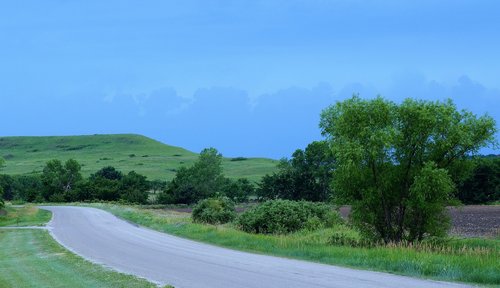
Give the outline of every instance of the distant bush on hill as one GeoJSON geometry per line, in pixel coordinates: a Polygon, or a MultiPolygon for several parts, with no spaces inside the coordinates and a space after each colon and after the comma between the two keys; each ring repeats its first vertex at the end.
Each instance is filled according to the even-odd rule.
{"type": "Polygon", "coordinates": [[[248,158],[242,157],[234,157],[236,158],[231,158],[230,162],[231,161],[235,162],[239,161],[243,161],[248,160],[248,158]]]}

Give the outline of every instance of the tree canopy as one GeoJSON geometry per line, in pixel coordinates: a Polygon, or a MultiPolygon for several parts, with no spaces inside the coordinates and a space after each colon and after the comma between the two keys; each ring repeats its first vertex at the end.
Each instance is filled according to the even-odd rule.
{"type": "Polygon", "coordinates": [[[76,160],[72,159],[67,160],[64,164],[59,160],[55,159],[47,162],[41,177],[44,188],[43,191],[43,195],[46,200],[57,202],[63,202],[72,198],[75,191],[76,184],[83,179],[81,173],[80,175],[81,165],[76,160]]]}
{"type": "Polygon", "coordinates": [[[309,144],[305,150],[297,149],[293,154],[290,160],[285,159],[281,160],[276,173],[264,176],[257,191],[258,195],[261,199],[283,199],[296,200],[319,201],[327,201],[331,195],[330,184],[332,174],[335,164],[334,158],[330,150],[326,141],[316,141],[309,144]]]}
{"type": "Polygon", "coordinates": [[[222,155],[214,148],[207,148],[202,151],[199,156],[197,161],[190,167],[182,167],[176,172],[176,176],[167,186],[165,192],[160,194],[158,201],[161,203],[177,203],[190,204],[198,202],[199,200],[208,198],[213,196],[221,189],[224,182],[224,178],[222,172],[222,155]]]}
{"type": "Polygon", "coordinates": [[[338,203],[352,203],[352,220],[368,235],[388,242],[405,240],[410,241],[420,240],[427,235],[440,235],[446,232],[447,226],[445,207],[454,192],[454,181],[463,176],[463,161],[481,148],[495,142],[495,121],[489,116],[478,117],[470,112],[458,110],[451,100],[444,102],[407,99],[399,105],[379,97],[372,100],[365,100],[353,95],[350,99],[332,105],[322,112],[320,125],[322,132],[327,138],[337,163],[333,175],[332,185],[335,197],[338,203]]]}

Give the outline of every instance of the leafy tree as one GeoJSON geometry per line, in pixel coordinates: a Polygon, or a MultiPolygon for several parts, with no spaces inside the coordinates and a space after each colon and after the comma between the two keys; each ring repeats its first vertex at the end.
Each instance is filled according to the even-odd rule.
{"type": "Polygon", "coordinates": [[[14,197],[14,193],[15,193],[14,189],[14,185],[15,181],[13,176],[0,174],[0,185],[3,189],[3,199],[8,200],[12,200],[14,197]]]}
{"type": "Polygon", "coordinates": [[[260,184],[258,191],[258,196],[263,199],[275,199],[279,198],[293,200],[322,201],[328,200],[331,194],[330,183],[335,163],[333,156],[326,141],[316,141],[311,143],[303,150],[299,149],[294,152],[290,160],[283,159],[278,166],[279,171],[271,175],[264,176],[260,184]]]}
{"type": "Polygon", "coordinates": [[[464,181],[459,187],[457,196],[464,204],[481,204],[498,201],[500,200],[500,158],[487,158],[485,159],[479,159],[474,161],[476,165],[471,176],[464,181]]]}
{"type": "Polygon", "coordinates": [[[332,182],[335,197],[338,203],[352,203],[352,221],[368,235],[389,242],[421,240],[425,236],[442,235],[447,229],[447,218],[444,213],[445,205],[452,195],[453,183],[463,176],[463,160],[486,145],[494,143],[495,123],[491,117],[487,116],[478,117],[467,111],[458,111],[452,101],[443,102],[421,101],[408,99],[399,105],[379,97],[372,100],[364,100],[355,96],[349,99],[331,106],[322,112],[320,125],[323,135],[327,136],[337,163],[332,182]]]}
{"type": "Polygon", "coordinates": [[[14,199],[22,200],[28,202],[42,202],[43,198],[41,194],[43,187],[41,179],[39,175],[21,175],[13,177],[13,183],[14,199]]]}
{"type": "MultiPolygon", "coordinates": [[[[103,200],[108,201],[117,201],[120,197],[120,187],[123,176],[122,172],[116,170],[113,166],[108,166],[99,170],[95,173],[90,176],[88,182],[84,186],[81,191],[80,198],[95,199],[103,200]]],[[[87,200],[85,199],[79,199],[82,200],[87,200]]]]}
{"type": "Polygon", "coordinates": [[[148,199],[148,194],[149,186],[145,176],[139,174],[134,171],[131,171],[121,179],[120,189],[121,199],[127,202],[131,203],[146,204],[148,199]]]}
{"type": "Polygon", "coordinates": [[[176,172],[176,176],[167,186],[166,191],[159,196],[158,201],[161,203],[179,203],[190,204],[195,203],[200,200],[208,198],[213,196],[220,191],[224,183],[224,178],[222,174],[222,155],[214,148],[209,148],[203,150],[200,154],[198,159],[190,168],[182,167],[176,172]]]}
{"type": "Polygon", "coordinates": [[[62,202],[72,200],[77,183],[83,179],[80,173],[81,167],[77,161],[72,159],[67,160],[64,164],[59,160],[55,159],[47,162],[46,166],[45,166],[41,177],[43,186],[44,186],[43,193],[45,200],[56,202],[62,202]]]}
{"type": "Polygon", "coordinates": [[[226,178],[223,186],[222,187],[222,194],[230,199],[235,202],[240,203],[248,201],[250,195],[254,194],[255,190],[254,186],[248,179],[244,178],[240,178],[236,180],[233,180],[226,178]]]}
{"type": "Polygon", "coordinates": [[[166,181],[158,180],[152,180],[154,181],[149,181],[149,186],[152,192],[153,193],[155,194],[162,191],[166,188],[167,184],[167,182],[166,181]]]}
{"type": "Polygon", "coordinates": [[[121,180],[123,177],[123,173],[117,170],[113,167],[112,166],[108,166],[106,167],[105,167],[96,172],[92,177],[97,178],[99,177],[111,180],[121,180]]]}

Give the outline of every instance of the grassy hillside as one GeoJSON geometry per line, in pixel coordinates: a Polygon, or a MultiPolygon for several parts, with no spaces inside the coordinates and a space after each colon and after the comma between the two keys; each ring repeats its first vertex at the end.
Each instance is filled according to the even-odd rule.
{"type": "MultiPolygon", "coordinates": [[[[0,173],[15,174],[40,173],[48,160],[57,159],[64,161],[71,158],[75,159],[82,164],[82,173],[86,176],[105,166],[111,165],[124,172],[133,170],[147,176],[151,180],[155,179],[168,180],[173,178],[177,169],[184,165],[191,165],[197,158],[197,154],[179,147],[170,146],[140,135],[119,134],[119,135],[64,136],[42,137],[0,137],[0,156],[6,160],[5,167],[1,169],[0,173]]],[[[240,161],[232,161],[237,159],[224,158],[224,173],[230,178],[245,177],[257,182],[264,174],[274,171],[277,160],[259,158],[251,158],[240,161]]]]}

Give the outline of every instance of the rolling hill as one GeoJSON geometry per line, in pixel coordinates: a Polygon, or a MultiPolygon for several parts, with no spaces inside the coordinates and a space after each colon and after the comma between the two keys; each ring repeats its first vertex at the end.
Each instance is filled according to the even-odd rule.
{"type": "MultiPolygon", "coordinates": [[[[82,164],[82,175],[87,176],[105,166],[112,166],[126,173],[133,170],[147,176],[151,180],[157,179],[164,180],[169,180],[173,178],[177,169],[185,165],[190,165],[198,158],[197,154],[182,148],[168,145],[140,135],[126,134],[116,134],[112,135],[62,136],[34,137],[0,137],[0,156],[5,159],[5,166],[0,169],[0,173],[13,175],[18,174],[40,173],[48,160],[57,159],[63,161],[72,158],[82,164]]],[[[264,158],[239,158],[224,158],[223,165],[225,175],[231,178],[245,177],[253,181],[259,181],[264,174],[273,172],[278,161],[264,158]]]]}

